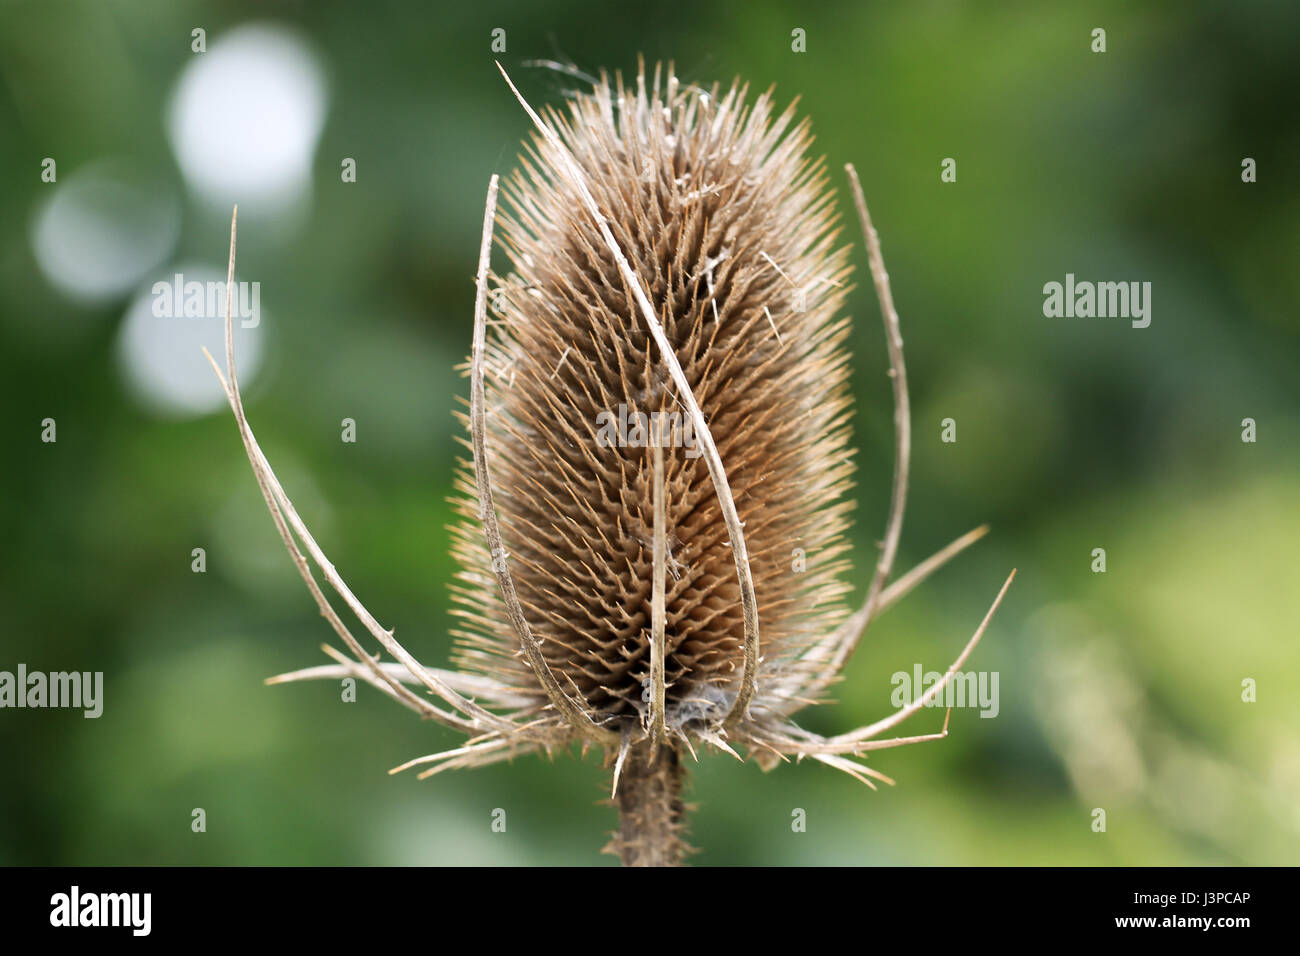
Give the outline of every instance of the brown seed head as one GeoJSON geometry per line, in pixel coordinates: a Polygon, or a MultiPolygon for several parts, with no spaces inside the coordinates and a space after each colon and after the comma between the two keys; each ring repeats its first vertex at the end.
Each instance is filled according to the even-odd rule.
{"type": "MultiPolygon", "coordinates": [[[[271,683],[345,676],[363,679],[399,703],[470,738],[463,746],[412,759],[391,772],[422,766],[421,777],[562,746],[576,738],[602,747],[613,767],[620,826],[608,848],[633,865],[679,862],[684,854],[681,749],[695,753],[693,739],[734,754],[736,743],[767,770],[783,759],[809,757],[871,785],[892,780],[863,761],[872,751],[943,738],[949,728],[910,736],[882,736],[936,701],[979,642],[1015,576],[1013,569],[976,631],[940,680],[892,715],[847,733],[823,738],[788,719],[834,681],[874,618],[988,529],[972,531],[888,586],[905,510],[911,427],[901,333],[880,247],[855,170],[847,167],[884,322],[895,406],[895,470],[888,523],[865,602],[847,617],[841,579],[852,459],[847,444],[847,320],[838,318],[849,270],[822,164],[806,157],[811,140],[806,121],[792,128],[793,107],[773,118],[770,91],[746,107],[746,88],[735,85],[724,95],[681,84],[670,67],[629,91],[604,79],[572,101],[567,116],[540,117],[520,98],[539,130],[507,189],[503,239],[514,270],[495,285],[493,336],[485,336],[486,298],[498,180],[489,181],[476,299],[469,422],[474,463],[459,466],[454,551],[459,561],[457,672],[422,666],[356,598],[305,526],[256,442],[239,394],[229,302],[225,321],[227,378],[213,360],[266,504],[302,579],[350,655],[325,647],[337,664],[279,675],[271,683]],[[385,663],[358,643],[313,577],[312,565],[395,663],[385,663]]],[[[235,223],[233,217],[227,283],[234,283],[235,223]]]]}
{"type": "MultiPolygon", "coordinates": [[[[834,631],[845,617],[843,573],[850,475],[847,319],[840,316],[850,269],[823,163],[807,156],[812,140],[807,120],[794,124],[794,105],[775,116],[771,90],[747,105],[747,87],[736,84],[724,93],[682,84],[670,68],[638,75],[635,91],[605,79],[548,119],[570,153],[655,310],[714,437],[743,523],[762,628],[758,708],[783,703],[762,698],[813,642],[834,631]]],[[[685,410],[607,245],[583,205],[554,145],[535,133],[515,173],[504,185],[500,231],[512,270],[494,288],[486,358],[486,445],[506,559],[525,615],[562,687],[606,727],[629,730],[646,718],[650,669],[653,527],[652,443],[664,446],[667,558],[665,649],[666,722],[680,733],[707,726],[727,712],[741,678],[744,629],[736,569],[716,493],[685,410]]],[[[458,634],[457,663],[463,669],[494,677],[543,707],[548,697],[521,654],[485,550],[473,469],[466,461],[459,472],[454,554],[462,566],[455,595],[465,626],[458,634]]]]}

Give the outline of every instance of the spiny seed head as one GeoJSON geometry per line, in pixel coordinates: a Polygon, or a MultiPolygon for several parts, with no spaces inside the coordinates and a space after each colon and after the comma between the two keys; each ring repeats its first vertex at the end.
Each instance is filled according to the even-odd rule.
{"type": "MultiPolygon", "coordinates": [[[[538,129],[506,190],[501,234],[512,268],[492,289],[492,335],[485,335],[486,294],[498,181],[489,181],[475,314],[469,423],[474,464],[460,463],[453,550],[459,562],[457,672],[424,667],[356,599],[309,533],[255,442],[233,377],[220,376],[268,508],[318,606],[353,656],[326,647],[339,666],[292,672],[271,681],[358,676],[421,715],[468,735],[465,745],[411,760],[391,772],[422,766],[420,777],[564,746],[575,739],[604,748],[621,822],[608,849],[635,865],[678,863],[684,855],[681,755],[697,742],[755,759],[766,770],[782,759],[809,757],[871,785],[892,780],[863,761],[871,751],[945,737],[948,729],[912,736],[882,737],[935,699],[977,645],[1015,575],[1013,570],[974,634],[940,681],[890,717],[826,738],[797,726],[789,715],[821,695],[852,654],[871,618],[987,530],[972,531],[883,591],[898,543],[906,495],[911,426],[901,336],[879,245],[854,170],[847,166],[885,324],[895,405],[896,455],[893,494],[881,555],[862,607],[847,617],[842,579],[852,458],[848,447],[847,320],[838,317],[850,272],[823,166],[806,155],[812,141],[806,121],[793,126],[793,106],[774,117],[770,90],[747,107],[747,89],[735,83],[726,93],[681,84],[670,67],[630,90],[603,79],[544,121],[519,97],[538,129]],[[332,588],[400,667],[384,665],[354,638],[317,585],[295,536],[332,588]],[[428,694],[403,687],[401,673],[428,694]]],[[[233,370],[233,327],[226,313],[227,368],[233,370]]],[[[234,275],[234,220],[228,275],[234,275]]]]}
{"type": "MultiPolygon", "coordinates": [[[[511,271],[494,282],[485,360],[486,449],[505,554],[487,554],[473,468],[464,461],[458,473],[454,553],[459,563],[457,665],[496,679],[541,710],[548,696],[522,653],[493,572],[493,560],[507,563],[525,616],[562,688],[603,726],[630,732],[645,720],[650,680],[654,522],[653,443],[663,447],[667,556],[665,659],[667,725],[682,735],[707,727],[727,712],[741,682],[745,628],[736,566],[715,488],[682,400],[614,259],[553,144],[535,133],[504,189],[499,231],[511,271]]],[[[653,306],[712,433],[743,524],[762,627],[756,710],[792,712],[800,701],[773,699],[811,643],[832,633],[845,617],[843,572],[850,475],[847,319],[840,316],[850,269],[823,163],[810,157],[809,121],[795,122],[794,104],[777,116],[770,90],[748,105],[746,86],[706,90],[681,82],[670,68],[637,76],[635,91],[604,79],[547,118],[578,168],[653,306]]]]}

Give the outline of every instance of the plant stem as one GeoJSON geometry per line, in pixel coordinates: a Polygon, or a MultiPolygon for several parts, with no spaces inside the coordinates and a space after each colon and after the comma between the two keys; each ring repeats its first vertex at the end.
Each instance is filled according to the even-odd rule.
{"type": "Polygon", "coordinates": [[[658,746],[653,754],[649,741],[634,746],[628,753],[620,776],[615,802],[620,814],[620,825],[608,849],[618,854],[625,866],[679,866],[689,848],[682,838],[685,810],[681,795],[685,774],[676,748],[666,745],[658,746]]]}

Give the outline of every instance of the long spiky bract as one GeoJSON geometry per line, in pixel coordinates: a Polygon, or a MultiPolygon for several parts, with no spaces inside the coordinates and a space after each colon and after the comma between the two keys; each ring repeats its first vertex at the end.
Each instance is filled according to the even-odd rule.
{"type": "Polygon", "coordinates": [[[885,537],[863,605],[851,615],[845,601],[850,480],[847,318],[840,316],[851,272],[823,162],[809,158],[808,120],[795,123],[794,104],[777,113],[770,89],[750,103],[746,86],[705,89],[680,83],[671,68],[638,72],[634,90],[603,76],[560,112],[535,112],[505,77],[537,128],[496,210],[497,176],[489,184],[476,286],[467,447],[456,480],[456,671],[424,667],[362,606],[310,535],[253,437],[237,387],[229,300],[226,319],[226,376],[214,363],[272,518],[310,592],[351,655],[326,646],[335,663],[282,675],[270,681],[358,677],[418,713],[466,733],[466,744],[392,769],[421,768],[420,777],[579,743],[604,750],[621,823],[609,848],[629,864],[674,864],[683,858],[682,756],[708,746],[770,766],[808,756],[871,785],[892,780],[860,760],[871,751],[944,737],[949,729],[884,739],[880,736],[935,701],[980,640],[1011,581],[1010,576],[960,657],[922,698],[868,727],[828,738],[801,729],[790,715],[824,697],[875,617],[987,530],[978,528],[889,585],[902,527],[910,452],[910,419],[901,335],[880,248],[855,171],[847,167],[885,325],[895,404],[895,476],[885,537]],[[396,664],[383,662],[350,633],[317,583],[312,564],[396,664]],[[510,272],[493,276],[490,258],[497,218],[510,272]]]}

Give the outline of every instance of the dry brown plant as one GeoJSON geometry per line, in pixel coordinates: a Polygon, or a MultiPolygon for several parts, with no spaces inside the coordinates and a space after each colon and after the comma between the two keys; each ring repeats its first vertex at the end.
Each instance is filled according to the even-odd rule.
{"type": "Polygon", "coordinates": [[[750,104],[745,85],[706,90],[680,82],[670,65],[628,89],[604,76],[560,112],[536,113],[505,77],[537,129],[506,189],[501,233],[512,271],[499,277],[490,270],[499,183],[489,182],[476,285],[468,425],[471,458],[458,471],[454,553],[461,567],[454,593],[461,621],[452,671],[422,665],[357,599],[319,547],[280,484],[248,425],[235,373],[229,291],[233,286],[236,220],[232,219],[226,325],[226,373],[213,361],[268,508],[297,569],[346,651],[324,647],[336,663],[281,675],[268,682],[357,677],[421,715],[466,734],[463,746],[411,760],[391,772],[421,767],[420,777],[579,745],[604,751],[621,822],[608,848],[629,865],[673,865],[684,858],[683,760],[713,748],[770,769],[784,760],[811,758],[874,786],[894,782],[864,760],[871,751],[942,738],[949,727],[911,736],[887,735],[940,695],[980,641],[1015,572],[941,680],[908,705],[865,727],[828,737],[808,732],[791,719],[800,708],[822,701],[876,617],[988,529],[979,527],[889,585],[906,504],[912,438],[901,330],[880,248],[855,170],[846,166],[884,322],[895,408],[895,465],[889,517],[865,600],[850,614],[845,581],[850,480],[848,319],[840,316],[851,271],[823,161],[808,157],[812,138],[807,120],[795,124],[795,103],[776,115],[770,89],[750,104]],[[313,574],[313,565],[379,646],[373,654],[348,630],[313,574]]]}

